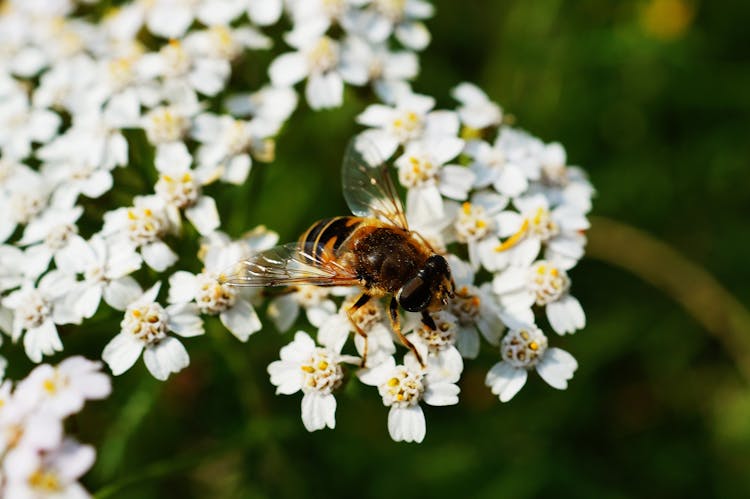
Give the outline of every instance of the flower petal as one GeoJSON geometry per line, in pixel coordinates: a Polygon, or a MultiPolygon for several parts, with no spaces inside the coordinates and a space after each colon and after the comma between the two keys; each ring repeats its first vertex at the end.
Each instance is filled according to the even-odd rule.
{"type": "Polygon", "coordinates": [[[315,392],[311,392],[304,395],[301,404],[301,410],[302,420],[306,429],[310,432],[328,427],[335,428],[335,421],[336,399],[332,394],[323,394],[315,392]]]}
{"type": "Polygon", "coordinates": [[[117,335],[106,345],[102,354],[102,358],[108,365],[112,371],[113,375],[120,375],[132,367],[140,355],[143,349],[143,343],[130,333],[122,332],[117,335]]]}
{"type": "Polygon", "coordinates": [[[171,337],[166,337],[157,344],[147,347],[144,353],[144,361],[150,373],[157,379],[162,381],[166,380],[171,373],[175,373],[180,371],[189,365],[189,357],[187,351],[180,341],[171,337]]]}

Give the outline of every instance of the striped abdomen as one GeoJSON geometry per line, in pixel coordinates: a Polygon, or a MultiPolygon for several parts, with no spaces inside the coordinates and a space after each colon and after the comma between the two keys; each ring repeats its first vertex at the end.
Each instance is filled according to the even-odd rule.
{"type": "Polygon", "coordinates": [[[327,257],[336,256],[339,249],[342,245],[352,234],[364,219],[359,217],[344,216],[320,220],[313,224],[300,238],[300,242],[312,255],[315,260],[325,260],[327,254],[327,257]]]}

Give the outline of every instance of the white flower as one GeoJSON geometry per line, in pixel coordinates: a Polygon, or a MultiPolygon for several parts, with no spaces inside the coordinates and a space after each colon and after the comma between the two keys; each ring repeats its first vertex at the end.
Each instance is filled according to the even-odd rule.
{"type": "Polygon", "coordinates": [[[36,287],[26,280],[21,288],[11,293],[3,299],[2,304],[13,311],[13,321],[11,335],[14,342],[24,335],[24,345],[27,356],[34,362],[40,362],[43,355],[51,355],[58,351],[62,351],[63,346],[57,331],[57,324],[79,323],[82,318],[68,307],[69,294],[74,288],[75,282],[72,276],[58,270],[53,270],[44,275],[40,280],[36,287]]]}
{"type": "Polygon", "coordinates": [[[268,305],[267,314],[281,332],[288,330],[294,323],[299,315],[300,307],[304,308],[309,322],[314,326],[320,327],[325,319],[336,312],[336,304],[328,297],[330,290],[326,288],[310,285],[298,285],[288,292],[271,300],[268,305]]]}
{"type": "Polygon", "coordinates": [[[192,31],[184,40],[185,45],[194,55],[206,57],[211,60],[222,59],[230,62],[238,58],[245,49],[263,49],[271,47],[271,40],[253,28],[245,26],[236,28],[221,24],[216,24],[205,30],[192,31]]]}
{"type": "Polygon", "coordinates": [[[465,82],[459,85],[452,90],[452,96],[461,103],[458,112],[461,121],[467,126],[473,129],[479,130],[493,126],[497,126],[501,124],[502,120],[502,111],[500,107],[489,99],[487,95],[478,86],[465,82]]]}
{"type": "Polygon", "coordinates": [[[236,184],[244,183],[250,170],[252,162],[250,153],[262,159],[273,159],[273,146],[270,137],[277,132],[277,123],[263,120],[254,120],[248,121],[235,119],[228,115],[217,115],[209,113],[205,113],[196,117],[192,132],[192,137],[202,144],[198,149],[196,155],[200,175],[209,178],[219,178],[224,181],[236,184]]]}
{"type": "Polygon", "coordinates": [[[284,39],[298,51],[283,54],[273,61],[269,69],[269,75],[273,84],[279,86],[291,86],[307,77],[305,96],[311,108],[315,109],[339,107],[343,100],[343,81],[356,85],[363,85],[367,80],[367,74],[364,68],[358,65],[353,66],[340,57],[341,48],[338,42],[326,35],[327,23],[313,20],[296,26],[284,39]]]}
{"type": "Polygon", "coordinates": [[[28,499],[44,497],[67,498],[76,499],[90,497],[77,480],[93,465],[95,458],[95,452],[92,446],[80,444],[71,439],[66,439],[59,447],[49,452],[42,454],[37,453],[30,449],[25,449],[7,457],[5,465],[5,476],[7,480],[5,487],[5,494],[9,497],[28,499]]]}
{"type": "Polygon", "coordinates": [[[413,93],[408,87],[400,89],[393,97],[393,106],[374,104],[369,106],[357,118],[358,123],[375,128],[363,132],[380,152],[383,159],[387,159],[391,157],[399,145],[425,137],[436,136],[441,138],[448,137],[456,140],[459,130],[459,122],[458,117],[455,113],[448,111],[431,111],[436,103],[433,97],[413,93]]]}
{"type": "Polygon", "coordinates": [[[31,142],[45,143],[56,135],[61,119],[56,113],[42,108],[37,109],[29,106],[28,97],[20,92],[0,101],[0,150],[4,158],[21,159],[28,157],[31,153],[31,142]]]}
{"type": "Polygon", "coordinates": [[[182,43],[176,39],[171,39],[167,44],[163,45],[159,52],[145,54],[139,60],[137,69],[140,78],[145,79],[161,78],[165,85],[185,85],[205,95],[212,96],[217,94],[223,89],[231,70],[229,62],[225,59],[197,54],[190,50],[192,46],[182,43]]]}
{"type": "Polygon", "coordinates": [[[15,288],[21,285],[29,277],[25,275],[25,270],[27,263],[26,257],[24,251],[14,246],[6,245],[0,245],[0,292],[15,288]]]}
{"type": "Polygon", "coordinates": [[[205,269],[196,275],[186,271],[178,271],[170,277],[169,303],[182,303],[195,302],[202,314],[218,315],[223,325],[241,341],[246,341],[250,335],[260,330],[262,326],[257,314],[251,303],[252,293],[245,288],[236,288],[218,281],[222,273],[238,262],[249,257],[254,253],[271,247],[277,242],[277,235],[259,227],[248,239],[232,242],[222,236],[214,236],[214,241],[205,245],[201,250],[204,255],[205,269]]]}
{"type": "Polygon", "coordinates": [[[445,164],[460,153],[464,143],[460,138],[447,137],[432,137],[407,144],[404,154],[395,161],[400,181],[408,190],[406,202],[408,211],[419,217],[422,212],[434,218],[441,218],[444,214],[443,196],[459,200],[466,199],[474,180],[474,174],[467,168],[457,165],[445,164]]]}
{"type": "Polygon", "coordinates": [[[181,342],[167,333],[171,331],[182,337],[191,337],[204,334],[203,324],[198,314],[198,307],[191,303],[174,304],[165,308],[155,301],[161,283],[157,283],[137,299],[128,305],[121,323],[121,331],[106,345],[102,355],[103,360],[108,364],[114,375],[120,375],[132,367],[142,353],[147,368],[155,378],[164,381],[171,373],[178,372],[189,365],[189,358],[187,352],[181,342]]]}
{"type": "Polygon", "coordinates": [[[407,355],[404,365],[397,365],[392,357],[388,357],[385,362],[374,368],[361,372],[359,376],[361,381],[366,384],[377,386],[385,406],[389,406],[388,427],[391,438],[396,441],[421,442],[424,438],[426,431],[426,425],[423,411],[419,404],[420,400],[434,406],[455,405],[458,401],[459,388],[455,383],[459,378],[451,372],[449,377],[434,369],[433,364],[428,361],[427,370],[422,369],[413,356],[407,355]]]}
{"type": "Polygon", "coordinates": [[[62,252],[60,258],[64,262],[63,267],[68,271],[83,274],[83,280],[76,283],[76,288],[72,302],[72,307],[75,313],[87,319],[94,315],[102,299],[116,310],[124,310],[130,302],[142,294],[142,290],[135,280],[128,275],[141,267],[141,257],[133,251],[120,251],[112,241],[108,242],[99,235],[94,235],[89,241],[77,240],[62,252]]]}
{"type": "Polygon", "coordinates": [[[276,393],[291,394],[301,390],[304,394],[301,405],[301,416],[306,429],[310,431],[335,427],[335,417],[336,401],[332,392],[341,385],[343,377],[342,362],[356,363],[358,359],[354,357],[344,356],[334,349],[318,347],[308,334],[299,330],[291,343],[281,349],[280,354],[281,360],[272,362],[268,368],[272,383],[277,386],[276,393]]]}
{"type": "Polygon", "coordinates": [[[201,3],[195,0],[159,0],[161,1],[151,3],[147,2],[141,2],[141,4],[147,6],[146,19],[146,24],[150,32],[161,37],[169,39],[176,39],[182,37],[193,22],[201,3]]]}
{"type": "Polygon", "coordinates": [[[501,356],[503,360],[492,367],[486,377],[485,383],[502,402],[507,402],[522,388],[526,381],[528,369],[534,368],[547,383],[554,388],[562,390],[567,388],[567,383],[572,377],[574,372],[577,368],[577,362],[569,353],[558,348],[548,348],[547,338],[535,325],[510,330],[503,339],[500,348],[501,356]]]}
{"type": "Polygon", "coordinates": [[[483,265],[492,271],[504,268],[508,265],[523,266],[529,265],[537,258],[543,245],[546,246],[545,257],[555,261],[565,269],[572,268],[583,255],[586,239],[582,232],[589,228],[589,223],[584,214],[572,207],[564,205],[551,209],[547,198],[539,193],[526,197],[516,198],[513,202],[520,212],[506,210],[498,215],[499,226],[498,236],[506,238],[501,244],[497,239],[485,241],[489,246],[494,246],[494,251],[482,251],[483,265]]]}
{"type": "Polygon", "coordinates": [[[552,261],[540,260],[528,267],[511,267],[495,275],[492,285],[494,290],[507,312],[520,321],[529,321],[533,316],[531,308],[534,304],[545,307],[547,317],[553,329],[559,334],[572,333],[585,326],[585,314],[578,300],[569,293],[571,282],[564,268],[552,261]]]}
{"type": "Polygon", "coordinates": [[[38,366],[22,381],[18,385],[15,391],[16,403],[35,407],[39,411],[48,412],[59,418],[63,418],[80,411],[84,404],[85,400],[106,398],[111,393],[111,386],[109,377],[101,371],[101,363],[90,361],[80,356],[74,356],[66,359],[55,367],[45,364],[38,366]]]}
{"type": "Polygon", "coordinates": [[[163,146],[162,153],[157,159],[157,169],[161,174],[155,186],[156,195],[164,201],[166,213],[172,227],[178,232],[181,227],[180,210],[184,210],[185,216],[202,235],[206,235],[216,230],[220,224],[218,211],[214,199],[202,193],[202,186],[213,180],[202,175],[208,172],[191,170],[190,166],[191,158],[185,146],[181,141],[163,146]]]}
{"type": "MultiPolygon", "coordinates": [[[[496,235],[500,225],[498,215],[507,205],[508,201],[505,197],[493,192],[481,191],[473,194],[470,202],[464,202],[458,207],[452,203],[446,203],[446,210],[455,214],[452,226],[452,234],[459,243],[467,244],[470,261],[474,269],[478,268],[481,261],[486,260],[482,252],[494,251],[494,247],[482,243],[496,235]]],[[[496,242],[496,237],[492,240],[496,242]]]]}
{"type": "Polygon", "coordinates": [[[177,256],[161,238],[173,229],[166,212],[165,202],[156,196],[137,196],[134,200],[134,206],[126,208],[121,208],[105,213],[102,235],[110,241],[114,259],[127,259],[136,249],[140,249],[140,253],[145,263],[155,270],[162,271],[169,267],[177,260],[177,256]]]}
{"type": "Polygon", "coordinates": [[[251,115],[261,120],[274,125],[276,129],[281,128],[297,107],[298,100],[297,93],[291,88],[283,87],[266,86],[255,92],[235,94],[227,98],[225,105],[233,115],[242,116],[247,116],[251,115]]]}
{"type": "Polygon", "coordinates": [[[490,344],[497,345],[505,328],[502,318],[503,314],[496,303],[496,298],[492,293],[491,285],[487,282],[478,287],[474,283],[475,276],[471,266],[467,263],[452,255],[448,255],[448,259],[454,281],[456,286],[454,298],[449,305],[449,310],[457,318],[458,328],[456,346],[464,358],[474,358],[479,354],[480,345],[478,331],[490,344]]]}
{"type": "Polygon", "coordinates": [[[431,39],[430,34],[422,20],[432,17],[435,8],[429,3],[422,0],[371,0],[369,9],[365,11],[356,19],[351,27],[353,30],[362,32],[366,37],[375,42],[383,42],[395,31],[395,38],[406,47],[415,50],[422,50],[427,47],[431,39]]]}
{"type": "Polygon", "coordinates": [[[540,190],[549,199],[552,206],[563,205],[568,205],[578,210],[582,213],[588,213],[591,209],[591,200],[594,190],[583,170],[577,167],[567,165],[567,156],[565,150],[561,144],[555,142],[546,145],[540,154],[541,170],[541,178],[539,183],[532,186],[532,190],[540,190]]]}
{"type": "Polygon", "coordinates": [[[72,208],[52,207],[37,217],[31,220],[25,228],[23,235],[17,244],[24,246],[30,245],[26,250],[26,260],[25,271],[28,276],[37,277],[47,270],[50,261],[54,255],[57,268],[68,272],[64,259],[57,257],[75,240],[82,240],[78,234],[78,228],[76,223],[83,211],[83,207],[77,206],[72,208]]]}
{"type": "Polygon", "coordinates": [[[514,197],[521,195],[529,188],[529,181],[526,172],[521,166],[509,160],[505,152],[499,145],[499,138],[493,147],[481,140],[472,141],[467,145],[466,152],[473,160],[470,167],[476,175],[475,187],[480,188],[491,186],[499,193],[505,196],[514,197]]]}
{"type": "Polygon", "coordinates": [[[25,166],[13,168],[7,179],[0,179],[0,211],[3,215],[0,219],[0,242],[7,240],[13,233],[19,225],[24,225],[30,222],[48,206],[49,197],[51,186],[47,178],[25,166]]]}
{"type": "Polygon", "coordinates": [[[368,75],[368,79],[372,81],[377,85],[383,82],[390,82],[414,79],[418,75],[419,65],[417,56],[412,52],[404,50],[400,51],[391,51],[387,44],[371,44],[359,37],[351,36],[345,39],[342,49],[342,58],[351,61],[352,65],[358,64],[364,67],[368,75]]]}

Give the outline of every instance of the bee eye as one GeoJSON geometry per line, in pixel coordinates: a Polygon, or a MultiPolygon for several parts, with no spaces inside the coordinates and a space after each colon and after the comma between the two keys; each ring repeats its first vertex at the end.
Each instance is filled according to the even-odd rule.
{"type": "Polygon", "coordinates": [[[417,276],[406,282],[399,291],[397,298],[400,305],[406,310],[411,312],[415,312],[423,310],[429,305],[431,298],[431,292],[430,287],[421,277],[417,276]]]}

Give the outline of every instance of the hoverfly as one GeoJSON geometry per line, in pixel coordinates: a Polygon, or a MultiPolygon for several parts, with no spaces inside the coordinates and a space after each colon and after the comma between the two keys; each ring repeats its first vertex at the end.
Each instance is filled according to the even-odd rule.
{"type": "Polygon", "coordinates": [[[263,287],[272,286],[290,286],[306,284],[321,286],[358,286],[362,292],[346,311],[356,330],[365,340],[362,364],[365,365],[367,350],[366,334],[352,318],[353,313],[371,300],[390,295],[389,316],[392,328],[402,343],[412,351],[421,364],[421,357],[413,345],[402,333],[399,318],[398,305],[410,312],[421,312],[423,323],[432,330],[437,326],[429,313],[444,309],[454,294],[455,287],[446,258],[436,252],[421,235],[409,229],[403,207],[385,162],[372,142],[362,138],[355,138],[349,143],[342,167],[343,195],[354,216],[342,216],[316,221],[297,241],[267,250],[239,263],[221,277],[221,282],[237,286],[263,287]]]}

